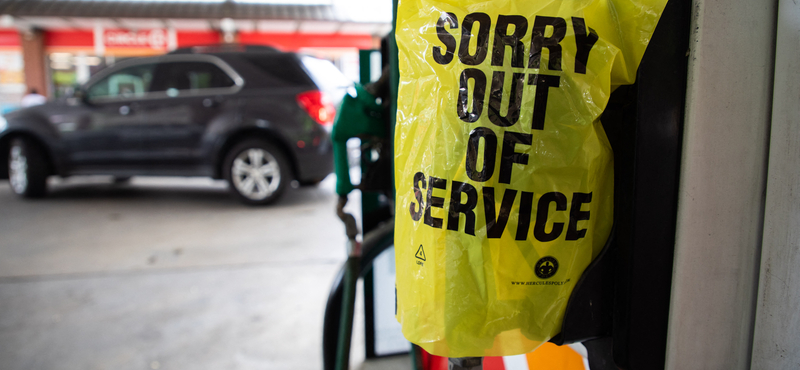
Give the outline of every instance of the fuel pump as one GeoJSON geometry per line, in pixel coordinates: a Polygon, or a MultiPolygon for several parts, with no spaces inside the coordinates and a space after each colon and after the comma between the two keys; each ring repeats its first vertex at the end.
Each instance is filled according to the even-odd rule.
{"type": "MultiPolygon", "coordinates": [[[[592,261],[579,274],[567,299],[562,320],[550,342],[560,345],[581,342],[587,347],[591,369],[648,369],[664,367],[667,320],[672,269],[677,191],[686,78],[686,54],[690,4],[686,1],[671,0],[666,5],[636,74],[636,85],[617,87],[602,114],[602,126],[613,151],[614,174],[613,183],[613,230],[597,249],[592,261]]],[[[520,189],[512,196],[508,191],[486,190],[486,186],[472,189],[421,170],[407,180],[414,196],[403,204],[397,203],[397,212],[424,226],[468,235],[476,229],[496,227],[501,220],[496,212],[492,220],[489,208],[470,205],[473,189],[476,198],[485,199],[491,195],[502,213],[503,203],[520,204],[526,195],[520,189]],[[474,212],[474,223],[470,223],[470,212],[474,212]]],[[[465,137],[473,149],[462,159],[467,177],[473,180],[491,176],[508,181],[526,161],[523,148],[531,145],[525,136],[517,137],[473,130],[465,137]],[[496,159],[496,168],[492,168],[487,159],[496,159]]],[[[506,127],[515,119],[515,97],[501,99],[488,93],[482,100],[475,91],[489,91],[498,80],[490,73],[480,74],[467,68],[454,81],[459,102],[451,112],[465,123],[483,115],[495,126],[506,127]]],[[[539,236],[536,232],[539,214],[532,214],[530,220],[521,220],[519,209],[502,221],[519,229],[527,224],[531,240],[545,240],[549,237],[574,238],[587,228],[581,224],[592,217],[583,206],[593,202],[584,194],[578,203],[574,197],[582,192],[555,192],[543,201],[552,211],[544,214],[544,220],[563,211],[565,220],[561,229],[557,220],[540,221],[539,236]]],[[[549,123],[535,114],[543,102],[554,99],[552,91],[558,84],[541,72],[519,76],[504,76],[506,87],[512,89],[527,86],[540,103],[534,106],[525,125],[532,130],[545,129],[549,123]]],[[[452,17],[443,12],[431,25],[447,31],[470,26],[477,34],[466,42],[488,43],[492,37],[480,37],[484,23],[500,23],[499,18],[487,21],[475,14],[470,21],[463,13],[452,17]]],[[[437,32],[438,49],[430,51],[444,63],[473,63],[481,56],[468,49],[463,53],[441,32],[437,32]]],[[[390,78],[393,96],[397,96],[398,67],[397,49],[390,46],[392,71],[390,78]]],[[[555,47],[546,40],[560,35],[552,19],[543,25],[542,44],[555,47]]],[[[541,266],[531,266],[545,276],[557,269],[556,261],[542,260],[541,266]]],[[[575,38],[577,44],[590,42],[594,28],[584,20],[583,39],[575,38]]],[[[421,249],[426,257],[422,264],[429,264],[429,250],[415,244],[411,255],[416,263],[421,249]]],[[[543,58],[539,69],[552,69],[553,48],[543,47],[550,59],[543,58]]],[[[512,38],[503,48],[510,51],[504,60],[514,64],[515,43],[512,38]]],[[[508,36],[522,28],[520,19],[514,26],[503,30],[508,36]]],[[[423,366],[418,349],[412,353],[416,367],[423,366]]],[[[476,366],[469,361],[457,359],[452,366],[476,366]]],[[[582,22],[573,18],[567,26],[577,30],[582,22]]],[[[582,59],[576,57],[570,69],[576,72],[582,59]]],[[[522,58],[524,65],[532,62],[522,58]]]]}

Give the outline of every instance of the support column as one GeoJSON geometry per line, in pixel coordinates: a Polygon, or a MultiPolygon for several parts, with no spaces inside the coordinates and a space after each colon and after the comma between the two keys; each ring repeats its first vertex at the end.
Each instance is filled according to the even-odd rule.
{"type": "MultiPolygon", "coordinates": [[[[701,369],[750,370],[762,238],[772,101],[777,1],[725,0],[693,0],[688,82],[679,196],[674,266],[667,350],[666,370],[701,369]],[[747,45],[747,53],[741,51],[741,45],[747,45]]],[[[784,167],[784,171],[795,171],[793,167],[784,167]]]]}
{"type": "Polygon", "coordinates": [[[800,330],[800,322],[797,318],[800,307],[800,271],[797,267],[800,263],[800,195],[796,189],[800,188],[800,109],[796,98],[800,92],[800,61],[796,58],[800,48],[800,4],[793,1],[780,0],[778,17],[771,132],[763,241],[761,255],[759,290],[757,297],[756,320],[750,369],[775,370],[796,368],[800,362],[800,343],[797,339],[797,334],[800,330]]]}
{"type": "Polygon", "coordinates": [[[40,95],[49,96],[46,69],[46,57],[44,49],[44,32],[41,30],[31,30],[29,31],[21,31],[20,34],[24,65],[25,84],[28,91],[33,88],[37,90],[40,95]]]}

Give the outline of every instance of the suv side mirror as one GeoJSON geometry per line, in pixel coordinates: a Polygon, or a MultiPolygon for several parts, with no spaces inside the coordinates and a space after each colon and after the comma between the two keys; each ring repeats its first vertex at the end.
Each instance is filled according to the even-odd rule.
{"type": "Polygon", "coordinates": [[[84,101],[87,99],[87,95],[85,90],[84,90],[80,87],[75,87],[72,94],[72,97],[78,100],[84,101]]]}
{"type": "Polygon", "coordinates": [[[80,86],[76,86],[69,95],[68,100],[73,104],[89,104],[87,91],[80,86]]]}

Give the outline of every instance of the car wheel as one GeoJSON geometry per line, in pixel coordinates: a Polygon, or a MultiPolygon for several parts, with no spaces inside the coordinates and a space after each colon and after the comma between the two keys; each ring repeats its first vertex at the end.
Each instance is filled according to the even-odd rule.
{"type": "Polygon", "coordinates": [[[37,198],[45,195],[47,188],[47,178],[48,174],[46,158],[42,149],[31,140],[26,138],[16,138],[11,142],[9,154],[9,163],[8,167],[9,183],[14,193],[27,198],[37,198]]]}
{"type": "Polygon", "coordinates": [[[270,143],[259,140],[247,140],[235,146],[229,151],[224,163],[224,173],[232,191],[244,203],[257,205],[271,203],[280,197],[291,180],[291,170],[284,154],[270,143]]]}

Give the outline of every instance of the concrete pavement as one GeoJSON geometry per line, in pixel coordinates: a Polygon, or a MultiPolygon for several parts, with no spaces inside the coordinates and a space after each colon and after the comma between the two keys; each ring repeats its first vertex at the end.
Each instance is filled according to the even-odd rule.
{"type": "MultiPolygon", "coordinates": [[[[0,369],[321,369],[321,331],[324,306],[331,283],[345,257],[343,227],[336,217],[332,175],[318,187],[291,189],[276,205],[255,208],[241,205],[228,195],[224,183],[204,179],[134,178],[130,184],[114,185],[106,178],[79,178],[53,182],[49,197],[31,202],[13,196],[6,181],[0,181],[0,369]]],[[[360,368],[409,368],[407,356],[371,364],[363,364],[363,334],[356,332],[353,363],[360,368]]]]}

